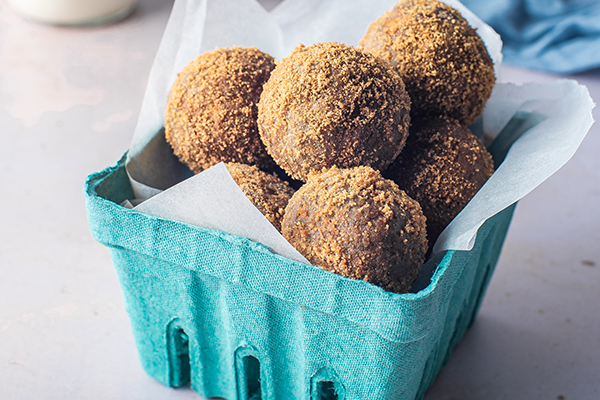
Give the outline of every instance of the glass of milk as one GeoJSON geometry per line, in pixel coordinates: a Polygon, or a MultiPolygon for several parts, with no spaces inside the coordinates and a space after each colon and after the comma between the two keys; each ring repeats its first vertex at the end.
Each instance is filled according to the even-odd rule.
{"type": "Polygon", "coordinates": [[[19,14],[28,19],[50,24],[65,25],[97,25],[115,22],[129,15],[133,9],[136,0],[7,0],[8,4],[19,14]]]}

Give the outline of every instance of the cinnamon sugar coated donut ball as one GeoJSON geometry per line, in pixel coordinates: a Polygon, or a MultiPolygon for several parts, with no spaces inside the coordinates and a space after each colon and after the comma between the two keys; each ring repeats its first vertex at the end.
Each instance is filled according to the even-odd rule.
{"type": "Polygon", "coordinates": [[[282,224],[282,235],[313,264],[322,268],[350,278],[366,280],[388,291],[399,293],[407,292],[418,275],[424,261],[427,248],[426,231],[426,220],[418,203],[402,192],[394,182],[382,178],[380,173],[369,167],[360,166],[348,169],[339,169],[334,167],[319,175],[312,175],[306,184],[293,195],[286,208],[282,224]]]}
{"type": "Polygon", "coordinates": [[[490,96],[495,82],[493,63],[482,40],[477,33],[454,8],[435,0],[402,0],[391,9],[370,25],[360,43],[360,47],[389,62],[395,67],[403,79],[412,102],[413,117],[420,118],[433,115],[444,114],[459,121],[464,125],[469,125],[482,113],[485,103],[490,96]]]}
{"type": "Polygon", "coordinates": [[[457,121],[446,118],[436,118],[412,127],[406,146],[402,153],[384,174],[388,178],[394,180],[402,190],[419,202],[427,219],[428,239],[432,247],[439,235],[452,220],[460,212],[494,172],[494,164],[491,156],[479,139],[457,121]]]}
{"type": "Polygon", "coordinates": [[[264,85],[275,65],[275,59],[255,48],[232,47],[220,49],[204,53],[188,64],[178,76],[170,91],[165,118],[165,135],[173,150],[175,155],[196,174],[220,162],[237,162],[255,165],[267,169],[275,165],[261,142],[256,124],[257,114],[257,104],[264,85]]]}
{"type": "Polygon", "coordinates": [[[283,181],[276,176],[262,171],[256,167],[238,163],[225,163],[229,172],[242,191],[256,207],[275,227],[279,231],[281,231],[281,221],[283,217],[285,208],[294,191],[287,182],[283,181]]]}
{"type": "Polygon", "coordinates": [[[258,122],[261,137],[270,155],[292,178],[305,181],[310,173],[334,166],[342,168],[365,165],[380,169],[390,164],[400,152],[405,142],[410,121],[410,102],[401,79],[386,63],[365,52],[344,44],[334,43],[321,43],[309,47],[299,46],[278,64],[265,86],[260,98],[258,122]]]}

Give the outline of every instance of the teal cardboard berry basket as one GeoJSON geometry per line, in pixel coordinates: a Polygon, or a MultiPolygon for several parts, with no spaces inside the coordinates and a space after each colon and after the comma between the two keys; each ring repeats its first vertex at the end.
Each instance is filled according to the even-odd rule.
{"type": "Polygon", "coordinates": [[[125,199],[134,198],[124,165],[125,157],[115,166],[89,176],[85,188],[88,218],[93,237],[108,247],[121,284],[142,365],[148,374],[165,385],[178,386],[189,383],[201,396],[235,400],[287,400],[294,399],[329,400],[420,399],[472,322],[498,259],[514,208],[514,204],[491,217],[479,229],[471,251],[447,251],[437,256],[429,284],[416,293],[392,294],[364,281],[353,280],[274,254],[264,246],[245,238],[144,214],[120,205],[125,199]]]}

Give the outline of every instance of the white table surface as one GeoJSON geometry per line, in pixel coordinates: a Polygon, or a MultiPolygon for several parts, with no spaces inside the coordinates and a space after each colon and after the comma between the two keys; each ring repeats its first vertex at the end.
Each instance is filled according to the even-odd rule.
{"type": "MultiPolygon", "coordinates": [[[[114,164],[128,147],[152,63],[173,1],[141,0],[133,16],[112,26],[79,29],[40,25],[20,19],[0,1],[0,399],[199,399],[191,389],[167,389],[142,372],[117,279],[107,249],[93,240],[87,225],[82,187],[87,175],[114,164]]],[[[519,203],[498,265],[477,319],[426,395],[426,400],[517,399],[600,399],[600,156],[600,124],[594,125],[573,160],[519,203]]],[[[554,80],[558,77],[504,66],[502,80],[516,82],[554,80]]],[[[600,69],[570,77],[588,86],[593,99],[600,100],[600,69]]]]}

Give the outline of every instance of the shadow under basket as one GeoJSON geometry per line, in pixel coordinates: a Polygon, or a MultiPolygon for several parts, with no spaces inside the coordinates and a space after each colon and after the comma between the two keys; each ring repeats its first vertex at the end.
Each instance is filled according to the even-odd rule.
{"type": "Polygon", "coordinates": [[[394,294],[363,281],[349,279],[272,253],[263,245],[216,230],[206,229],[137,212],[118,205],[133,196],[122,158],[116,166],[89,176],[85,187],[88,218],[93,237],[108,247],[120,281],[143,368],[155,379],[168,386],[189,385],[202,396],[235,400],[288,400],[292,399],[327,400],[420,399],[472,322],[498,259],[515,204],[492,217],[479,229],[472,251],[448,251],[438,257],[430,284],[416,293],[394,294]]]}

